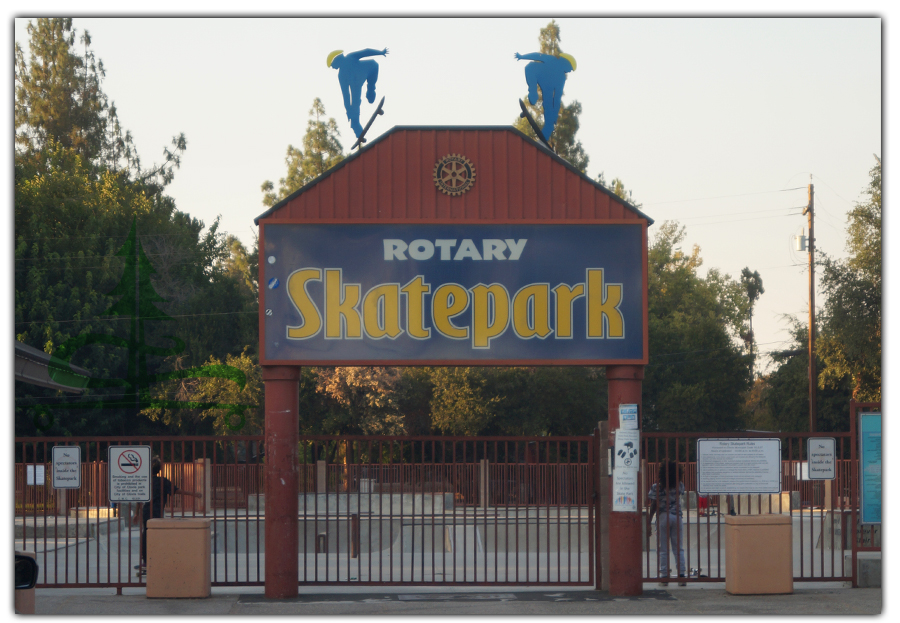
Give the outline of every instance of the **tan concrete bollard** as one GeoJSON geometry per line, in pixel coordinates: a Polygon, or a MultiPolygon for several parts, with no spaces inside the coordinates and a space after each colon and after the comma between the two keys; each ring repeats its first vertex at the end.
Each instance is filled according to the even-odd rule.
{"type": "Polygon", "coordinates": [[[209,597],[211,590],[210,558],[211,554],[210,538],[211,520],[194,518],[169,518],[164,519],[152,519],[147,522],[147,578],[146,582],[148,598],[198,598],[209,597]]]}
{"type": "Polygon", "coordinates": [[[793,594],[792,545],[792,521],[790,516],[779,515],[745,515],[725,517],[726,579],[726,591],[731,594],[793,594]]]}

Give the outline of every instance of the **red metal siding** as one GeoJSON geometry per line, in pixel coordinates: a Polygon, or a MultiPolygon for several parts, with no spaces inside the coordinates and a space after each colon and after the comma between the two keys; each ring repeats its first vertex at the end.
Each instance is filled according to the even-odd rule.
{"type": "Polygon", "coordinates": [[[543,152],[533,143],[512,131],[500,129],[424,129],[395,130],[263,219],[300,221],[333,220],[411,221],[420,220],[587,220],[642,220],[641,215],[543,152]],[[458,198],[445,195],[434,186],[433,172],[436,161],[451,153],[458,153],[469,159],[476,168],[476,180],[472,189],[458,198]]]}

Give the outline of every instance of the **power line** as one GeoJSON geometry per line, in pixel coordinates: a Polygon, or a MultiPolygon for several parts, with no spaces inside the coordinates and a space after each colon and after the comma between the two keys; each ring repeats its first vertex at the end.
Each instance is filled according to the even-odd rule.
{"type": "MultiPolygon", "coordinates": [[[[112,234],[93,234],[95,235],[75,236],[45,237],[16,237],[15,240],[75,240],[94,239],[98,238],[105,239],[127,239],[131,234],[114,235],[112,234]]],[[[137,233],[138,238],[181,237],[198,237],[202,238],[205,234],[199,233],[194,234],[187,232],[182,233],[158,234],[137,233]]],[[[225,231],[216,231],[215,236],[226,236],[230,234],[237,236],[233,232],[225,231]]],[[[209,235],[208,231],[205,235],[209,235]]]]}
{"type": "Polygon", "coordinates": [[[678,220],[684,220],[704,218],[711,218],[725,216],[738,216],[748,214],[759,214],[763,212],[775,212],[787,210],[799,209],[803,208],[802,207],[786,207],[762,210],[757,210],[745,212],[728,213],[728,214],[721,213],[686,217],[679,218],[678,220]]]}
{"type": "MultiPolygon", "coordinates": [[[[130,316],[122,317],[96,317],[88,319],[58,320],[50,320],[22,322],[15,322],[16,326],[22,325],[45,324],[59,324],[77,322],[111,321],[132,320],[130,316]]],[[[174,315],[166,314],[165,317],[150,317],[144,319],[146,320],[162,320],[178,318],[184,318],[227,315],[246,314],[258,314],[258,311],[243,311],[241,312],[221,312],[198,314],[184,314],[174,315]]]]}
{"type": "Polygon", "coordinates": [[[643,204],[647,206],[653,206],[667,204],[718,199],[768,194],[798,190],[805,190],[807,187],[798,187],[792,188],[778,190],[762,191],[751,193],[746,193],[720,196],[697,198],[665,201],[643,204]]]}
{"type": "MultiPolygon", "coordinates": [[[[31,261],[35,262],[48,261],[75,260],[93,260],[100,259],[119,260],[126,261],[128,258],[114,254],[110,255],[91,254],[83,257],[72,255],[49,258],[15,258],[15,262],[26,261],[31,261]]],[[[143,254],[148,257],[155,257],[170,256],[174,254],[170,252],[166,253],[152,253],[144,252],[143,254]]]]}
{"type": "MultiPolygon", "coordinates": [[[[739,222],[743,222],[757,220],[780,218],[796,216],[801,215],[801,213],[797,212],[783,215],[773,215],[755,218],[739,219],[732,219],[702,223],[692,223],[691,226],[696,227],[707,225],[721,224],[739,222]]],[[[797,209],[796,207],[791,209],[797,209]]]]}
{"type": "MultiPolygon", "coordinates": [[[[653,356],[672,356],[677,355],[698,353],[715,352],[732,348],[731,346],[724,347],[713,349],[706,349],[687,351],[683,351],[671,353],[657,353],[653,356]]],[[[758,346],[773,344],[778,344],[783,343],[787,340],[780,340],[776,341],[756,344],[758,346]]]]}

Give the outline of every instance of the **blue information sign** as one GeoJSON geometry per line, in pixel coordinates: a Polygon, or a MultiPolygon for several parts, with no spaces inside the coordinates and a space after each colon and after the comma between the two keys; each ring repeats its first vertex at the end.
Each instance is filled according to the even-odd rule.
{"type": "Polygon", "coordinates": [[[861,413],[859,417],[860,421],[860,480],[861,524],[882,524],[881,517],[882,491],[882,440],[881,413],[861,413]]]}
{"type": "Polygon", "coordinates": [[[644,248],[645,231],[641,224],[576,225],[442,224],[265,224],[262,233],[262,297],[263,361],[328,365],[557,364],[595,365],[646,362],[646,298],[644,248]]]}

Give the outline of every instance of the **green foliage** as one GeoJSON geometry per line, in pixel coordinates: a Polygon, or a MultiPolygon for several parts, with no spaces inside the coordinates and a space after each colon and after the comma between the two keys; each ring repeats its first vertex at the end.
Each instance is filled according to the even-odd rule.
{"type": "Polygon", "coordinates": [[[752,327],[752,322],[753,308],[755,303],[764,292],[763,282],[757,270],[752,272],[746,267],[742,270],[740,279],[741,285],[747,297],[748,310],[747,315],[748,325],[746,329],[742,326],[740,332],[740,336],[747,346],[752,356],[755,339],[752,327]]]}
{"type": "Polygon", "coordinates": [[[274,191],[274,184],[268,180],[263,183],[261,189],[264,193],[263,204],[270,207],[318,177],[343,160],[342,147],[339,141],[339,132],[336,121],[332,118],[324,120],[326,113],[320,98],[316,98],[309,112],[310,118],[303,140],[303,150],[288,145],[285,161],[287,166],[287,175],[279,180],[279,187],[277,195],[274,191]]]}
{"type": "Polygon", "coordinates": [[[86,32],[80,37],[85,49],[82,57],[75,53],[76,32],[72,27],[72,18],[41,18],[26,26],[30,39],[30,62],[26,62],[24,50],[17,44],[15,50],[16,66],[15,111],[16,145],[28,151],[38,151],[52,139],[92,162],[110,150],[108,127],[115,122],[115,108],[110,105],[100,86],[105,73],[101,62],[97,62],[90,48],[90,35],[86,32]]]}
{"type": "Polygon", "coordinates": [[[244,245],[234,236],[230,234],[226,236],[225,245],[229,254],[224,260],[223,269],[225,275],[246,288],[246,294],[253,299],[258,298],[258,286],[257,279],[253,272],[254,262],[244,245]]]}
{"type": "Polygon", "coordinates": [[[876,165],[870,170],[870,182],[865,192],[867,199],[857,205],[848,215],[847,246],[850,255],[845,261],[835,260],[824,255],[820,263],[823,267],[822,284],[825,295],[825,303],[821,319],[821,329],[817,342],[817,351],[824,364],[819,375],[820,388],[835,388],[844,384],[847,378],[851,379],[854,399],[858,401],[881,401],[881,363],[882,351],[881,300],[882,296],[881,161],[876,155],[876,165]]]}
{"type": "Polygon", "coordinates": [[[643,385],[643,414],[644,430],[675,431],[724,431],[741,429],[743,395],[751,386],[750,358],[742,354],[735,339],[745,312],[740,284],[712,269],[704,280],[696,274],[702,262],[697,245],[689,256],[678,248],[684,237],[684,229],[671,222],[662,223],[649,250],[649,340],[650,360],[643,385]]]}
{"type": "Polygon", "coordinates": [[[501,401],[500,397],[488,395],[486,391],[486,375],[482,368],[463,367],[453,368],[441,367],[433,369],[432,380],[434,385],[432,404],[432,421],[435,428],[446,434],[455,435],[474,435],[479,433],[489,425],[495,415],[495,407],[501,401]]]}
{"type": "Polygon", "coordinates": [[[631,190],[626,189],[624,183],[620,178],[616,177],[609,183],[606,182],[604,173],[600,172],[597,178],[597,182],[625,201],[637,208],[640,209],[642,204],[634,202],[631,190]]]}
{"type": "MultiPolygon", "coordinates": [[[[808,332],[806,325],[795,324],[792,330],[793,342],[788,350],[773,354],[773,358],[778,366],[775,371],[756,380],[746,406],[748,428],[755,430],[790,432],[809,431],[809,417],[808,332]]],[[[850,391],[849,377],[845,377],[842,383],[820,390],[817,394],[817,431],[822,432],[839,432],[848,430],[850,391]]],[[[817,367],[823,366],[823,360],[817,359],[817,367]]]]}
{"type": "Polygon", "coordinates": [[[487,371],[488,389],[491,395],[500,399],[494,420],[483,433],[497,435],[588,435],[605,416],[607,405],[607,391],[604,369],[580,367],[537,367],[533,368],[499,368],[487,371]]]}
{"type": "Polygon", "coordinates": [[[163,147],[164,162],[144,172],[130,134],[121,127],[115,106],[101,89],[105,74],[102,60],[96,58],[90,47],[92,39],[86,30],[78,39],[83,48],[76,49],[76,34],[71,18],[40,18],[26,26],[30,38],[28,58],[17,42],[15,49],[15,141],[17,154],[34,154],[47,151],[55,143],[64,148],[70,149],[88,165],[94,165],[96,172],[126,170],[139,180],[158,189],[172,181],[174,171],[180,164],[180,154],[186,149],[186,139],[182,133],[172,138],[172,148],[163,147]]]}
{"type": "Polygon", "coordinates": [[[421,422],[423,414],[430,413],[431,425],[435,431],[456,435],[569,435],[588,434],[597,424],[606,408],[606,388],[605,377],[600,369],[577,367],[547,367],[529,368],[509,367],[483,368],[467,367],[453,368],[435,367],[416,372],[407,382],[415,389],[409,392],[417,399],[402,402],[408,423],[412,413],[416,414],[412,421],[421,422]]]}
{"type": "MultiPolygon", "coordinates": [[[[179,163],[177,153],[185,148],[184,136],[174,138],[174,152],[165,149],[166,163],[148,173],[141,171],[137,153],[127,152],[129,140],[118,125],[114,109],[101,90],[102,62],[94,58],[87,33],[82,36],[83,53],[74,49],[76,36],[69,19],[42,19],[30,26],[30,60],[20,48],[16,52],[15,242],[15,338],[48,353],[56,353],[62,344],[86,343],[73,354],[71,364],[88,369],[93,379],[130,379],[139,375],[144,362],[128,357],[130,341],[147,345],[146,372],[150,374],[198,366],[213,356],[238,355],[246,344],[257,345],[255,285],[251,288],[256,260],[218,234],[218,220],[206,229],[204,223],[177,210],[173,200],[161,192],[179,163]],[[187,347],[177,357],[164,354],[177,342],[179,338],[187,347]],[[145,294],[136,298],[135,286],[145,294]],[[133,329],[134,318],[143,319],[133,329]]],[[[17,382],[15,419],[17,434],[160,434],[169,430],[161,422],[135,416],[135,408],[52,409],[51,420],[33,417],[38,407],[121,399],[122,388],[95,389],[80,398],[17,382]]]]}
{"type": "Polygon", "coordinates": [[[330,415],[326,424],[338,434],[355,433],[389,435],[400,435],[405,433],[403,419],[398,412],[396,402],[397,387],[400,380],[399,368],[389,367],[338,367],[316,369],[317,392],[325,396],[331,402],[330,415]]]}
{"type": "Polygon", "coordinates": [[[222,408],[195,409],[149,408],[142,411],[141,415],[151,420],[165,425],[170,434],[201,435],[205,434],[226,435],[260,435],[264,433],[264,401],[261,368],[247,346],[239,355],[226,354],[224,361],[212,355],[206,362],[207,366],[227,366],[242,371],[245,381],[243,387],[231,380],[213,377],[176,379],[157,384],[154,388],[154,397],[163,400],[170,400],[232,404],[256,405],[242,411],[243,419],[222,408]]]}
{"type": "MultiPolygon", "coordinates": [[[[580,127],[579,117],[582,112],[582,105],[576,100],[567,105],[563,104],[560,107],[559,116],[550,141],[557,154],[583,173],[587,170],[589,159],[576,135],[580,127]]],[[[554,19],[547,26],[540,30],[539,41],[541,53],[558,57],[562,51],[560,44],[561,39],[560,30],[554,19]]],[[[532,117],[538,125],[543,125],[543,115],[542,98],[534,105],[530,104],[526,96],[522,98],[532,117]]],[[[519,130],[537,141],[537,136],[526,118],[518,117],[513,125],[519,130]]]]}

